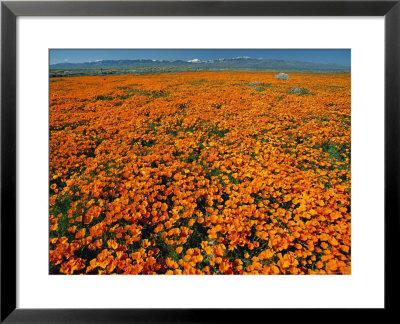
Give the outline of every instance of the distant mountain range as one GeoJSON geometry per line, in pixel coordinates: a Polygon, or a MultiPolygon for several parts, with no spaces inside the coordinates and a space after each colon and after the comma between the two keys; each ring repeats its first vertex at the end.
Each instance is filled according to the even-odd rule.
{"type": "Polygon", "coordinates": [[[65,62],[50,65],[50,69],[104,69],[127,68],[164,68],[206,70],[271,70],[294,71],[350,71],[350,67],[336,64],[325,64],[299,61],[270,59],[243,57],[237,57],[235,58],[224,58],[212,60],[200,60],[196,58],[189,60],[154,60],[148,59],[126,60],[100,60],[88,62],[76,63],[71,63],[65,62]]]}

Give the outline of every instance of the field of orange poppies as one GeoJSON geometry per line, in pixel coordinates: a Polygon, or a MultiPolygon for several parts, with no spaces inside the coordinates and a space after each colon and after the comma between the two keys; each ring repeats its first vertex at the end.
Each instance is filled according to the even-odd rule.
{"type": "Polygon", "coordinates": [[[187,72],[141,75],[86,76],[50,79],[49,237],[49,274],[351,274],[351,163],[350,73],[319,74],[305,73],[289,73],[290,80],[278,80],[273,72],[220,72],[187,72]]]}

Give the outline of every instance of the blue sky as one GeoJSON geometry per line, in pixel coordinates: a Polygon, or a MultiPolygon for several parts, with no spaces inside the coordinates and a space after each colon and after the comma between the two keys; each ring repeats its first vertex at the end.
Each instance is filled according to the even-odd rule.
{"type": "Polygon", "coordinates": [[[224,58],[231,58],[241,56],[248,56],[252,58],[263,58],[287,60],[294,60],[318,63],[334,63],[347,66],[350,66],[350,49],[169,49],[106,49],[50,49],[50,64],[67,62],[72,63],[102,60],[136,59],[175,60],[188,60],[196,58],[202,60],[224,58]]]}

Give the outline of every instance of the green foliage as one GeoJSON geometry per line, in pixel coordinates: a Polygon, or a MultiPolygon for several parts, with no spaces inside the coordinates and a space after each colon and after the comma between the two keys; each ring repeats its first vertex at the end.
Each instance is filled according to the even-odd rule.
{"type": "Polygon", "coordinates": [[[159,91],[155,91],[151,92],[151,94],[153,97],[154,98],[160,98],[167,97],[169,94],[163,90],[159,91]]]}
{"type": "Polygon", "coordinates": [[[294,88],[290,89],[287,93],[291,94],[306,95],[310,95],[311,93],[307,90],[303,88],[295,87],[297,88],[294,88]]]}
{"type": "Polygon", "coordinates": [[[200,155],[200,154],[196,152],[192,152],[185,160],[186,163],[192,163],[197,160],[198,160],[198,159],[200,155]]]}
{"type": "Polygon", "coordinates": [[[192,85],[198,85],[203,83],[207,81],[204,79],[198,79],[200,80],[196,80],[189,83],[192,85]]]}
{"type": "Polygon", "coordinates": [[[149,123],[149,127],[148,125],[150,131],[152,131],[153,135],[156,135],[157,133],[157,126],[159,126],[153,123],[151,123],[150,125],[149,123]]]}
{"type": "Polygon", "coordinates": [[[184,249],[194,248],[196,247],[200,248],[200,245],[202,241],[204,241],[208,240],[208,235],[207,230],[203,225],[196,222],[192,227],[193,231],[193,232],[189,237],[186,243],[183,245],[184,249]]]}
{"type": "Polygon", "coordinates": [[[55,203],[50,213],[54,218],[58,218],[58,227],[56,231],[50,232],[50,237],[58,237],[67,236],[67,237],[71,234],[67,231],[70,226],[68,216],[68,211],[72,202],[71,197],[70,199],[69,195],[65,194],[65,195],[58,198],[55,203]],[[59,214],[63,214],[62,215],[59,219],[58,216],[59,214]]]}
{"type": "Polygon", "coordinates": [[[215,135],[219,137],[225,137],[225,136],[229,131],[229,129],[218,129],[217,126],[215,126],[211,128],[210,129],[208,132],[208,137],[213,137],[211,136],[215,135]]]}
{"type": "Polygon", "coordinates": [[[171,135],[175,137],[178,135],[178,130],[174,129],[167,128],[169,129],[166,130],[166,134],[171,135]]]}
{"type": "MultiPolygon", "coordinates": [[[[259,91],[257,92],[262,92],[271,87],[272,87],[272,84],[268,83],[255,83],[254,86],[254,90],[259,91]]],[[[252,85],[251,83],[250,85],[252,85]]]]}
{"type": "Polygon", "coordinates": [[[322,149],[322,151],[329,154],[329,158],[333,160],[342,161],[343,161],[346,159],[340,154],[344,152],[344,147],[343,145],[327,142],[325,143],[316,145],[315,148],[318,149],[322,149]]]}
{"type": "Polygon", "coordinates": [[[152,139],[148,140],[143,140],[141,141],[141,145],[144,147],[150,147],[156,144],[157,143],[156,140],[152,139]]]}
{"type": "Polygon", "coordinates": [[[95,101],[110,101],[114,99],[113,97],[109,96],[102,96],[100,95],[95,97],[95,101]]]}

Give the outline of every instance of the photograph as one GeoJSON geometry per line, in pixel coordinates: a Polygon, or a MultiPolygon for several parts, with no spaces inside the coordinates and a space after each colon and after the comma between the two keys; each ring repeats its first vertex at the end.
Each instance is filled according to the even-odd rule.
{"type": "Polygon", "coordinates": [[[74,49],[50,48],[49,53],[49,148],[49,254],[49,275],[351,275],[351,48],[318,49],[74,49]]]}

